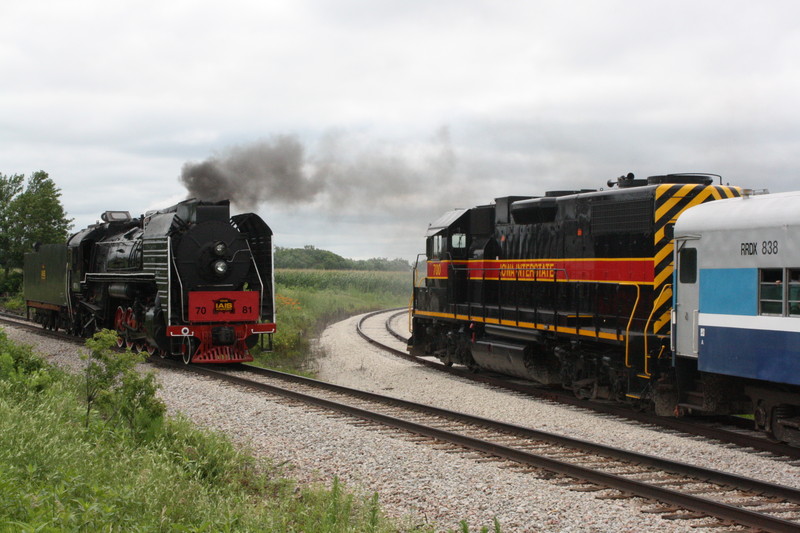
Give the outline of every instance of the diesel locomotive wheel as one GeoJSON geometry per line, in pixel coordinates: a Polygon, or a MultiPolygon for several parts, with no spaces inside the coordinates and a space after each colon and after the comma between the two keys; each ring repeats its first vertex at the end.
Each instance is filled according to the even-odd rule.
{"type": "Polygon", "coordinates": [[[780,405],[772,408],[772,413],[769,436],[773,439],[779,442],[787,442],[787,430],[780,420],[792,417],[794,413],[793,407],[789,405],[780,405]]]}

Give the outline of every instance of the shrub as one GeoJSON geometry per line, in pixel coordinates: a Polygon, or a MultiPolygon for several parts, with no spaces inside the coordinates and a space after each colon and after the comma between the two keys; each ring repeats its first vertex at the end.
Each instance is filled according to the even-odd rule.
{"type": "Polygon", "coordinates": [[[136,364],[144,360],[144,356],[132,353],[129,349],[118,351],[111,349],[116,343],[117,332],[102,330],[86,341],[86,345],[92,352],[82,358],[87,361],[84,373],[84,396],[86,404],[86,414],[85,425],[89,426],[91,410],[95,407],[105,419],[111,423],[124,422],[134,435],[141,437],[150,436],[161,424],[166,405],[156,397],[157,386],[153,372],[139,373],[136,368],[136,364]]]}
{"type": "Polygon", "coordinates": [[[51,384],[53,379],[51,374],[42,358],[34,354],[29,346],[21,346],[9,341],[5,332],[0,330],[0,379],[5,381],[7,386],[18,393],[32,393],[40,392],[45,389],[51,384]]]}
{"type": "Polygon", "coordinates": [[[6,296],[16,294],[20,292],[22,287],[23,275],[21,271],[17,270],[9,271],[7,276],[3,270],[0,270],[0,295],[4,295],[6,296]]]}

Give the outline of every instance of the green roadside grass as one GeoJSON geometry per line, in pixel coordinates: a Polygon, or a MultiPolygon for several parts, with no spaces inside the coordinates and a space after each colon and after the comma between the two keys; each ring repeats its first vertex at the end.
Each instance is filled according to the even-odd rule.
{"type": "MultiPolygon", "coordinates": [[[[129,375],[137,356],[128,352],[115,357],[109,350],[115,335],[87,341],[90,352],[85,375],[72,375],[50,366],[28,348],[9,341],[0,327],[0,532],[124,531],[215,532],[432,532],[434,527],[403,524],[387,519],[381,510],[378,493],[364,498],[347,491],[335,478],[324,486],[303,486],[291,480],[281,466],[254,457],[249,450],[234,445],[224,434],[200,429],[182,417],[166,417],[152,378],[129,375]]],[[[257,355],[262,364],[291,371],[308,363],[311,341],[325,325],[353,314],[409,304],[411,273],[388,272],[276,271],[278,333],[275,337],[275,351],[257,355]]],[[[454,531],[469,533],[469,525],[462,521],[454,531]]],[[[501,532],[496,520],[492,531],[501,532]]]]}
{"type": "Polygon", "coordinates": [[[317,337],[327,325],[354,315],[375,310],[408,306],[412,289],[412,274],[407,272],[309,270],[275,269],[276,293],[276,316],[277,332],[273,338],[273,352],[254,350],[257,364],[282,371],[312,376],[313,366],[312,340],[317,337]]]}
{"type": "MultiPolygon", "coordinates": [[[[152,398],[155,389],[147,389],[147,379],[115,377],[128,388],[102,383],[92,409],[87,409],[87,377],[68,374],[47,365],[27,348],[13,344],[0,329],[0,531],[41,532],[82,531],[187,531],[384,532],[401,530],[382,516],[377,497],[359,498],[344,491],[336,479],[327,487],[300,487],[285,477],[281,469],[267,461],[261,461],[234,445],[224,435],[200,430],[182,418],[161,418],[163,410],[133,399],[152,398]],[[123,401],[149,407],[126,412],[118,404],[123,401]]],[[[92,383],[106,375],[87,373],[92,383]]]]}

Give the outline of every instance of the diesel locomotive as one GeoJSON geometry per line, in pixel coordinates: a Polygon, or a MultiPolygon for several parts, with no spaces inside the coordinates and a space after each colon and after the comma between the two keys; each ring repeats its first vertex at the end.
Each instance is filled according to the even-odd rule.
{"type": "Polygon", "coordinates": [[[784,441],[800,443],[800,239],[800,196],[744,195],[740,187],[715,184],[715,175],[671,174],[639,179],[630,174],[608,182],[607,189],[555,191],[539,196],[498,197],[492,204],[450,211],[428,226],[424,270],[415,269],[410,351],[474,369],[484,369],[572,390],[579,397],[629,402],[652,408],[660,415],[754,413],[756,425],[784,441]]]}
{"type": "Polygon", "coordinates": [[[262,337],[275,333],[272,230],[257,214],[249,213],[230,216],[229,201],[207,202],[192,199],[133,219],[127,211],[105,211],[100,222],[73,234],[65,244],[44,244],[25,256],[23,289],[29,317],[50,329],[63,329],[81,336],[88,336],[102,328],[117,330],[119,344],[161,355],[179,357],[186,363],[230,363],[252,361],[250,351],[262,337]]]}

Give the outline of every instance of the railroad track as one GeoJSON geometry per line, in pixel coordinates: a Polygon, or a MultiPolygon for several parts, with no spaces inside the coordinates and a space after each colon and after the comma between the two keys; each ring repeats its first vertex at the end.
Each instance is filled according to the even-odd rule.
{"type": "Polygon", "coordinates": [[[800,531],[800,490],[701,468],[558,436],[526,428],[453,412],[244,365],[232,369],[189,366],[170,360],[156,360],[157,364],[210,376],[296,402],[302,402],[358,420],[360,424],[378,424],[396,429],[421,444],[444,446],[458,454],[466,450],[539,477],[556,477],[576,490],[603,490],[602,498],[640,498],[659,503],[650,511],[660,513],[667,518],[681,518],[698,522],[701,526],[734,524],[766,531],[800,531]]]}
{"type": "Polygon", "coordinates": [[[666,518],[692,520],[703,526],[737,525],[773,532],[800,531],[800,490],[757,480],[561,436],[309,379],[245,365],[233,368],[186,366],[178,362],[159,360],[158,364],[219,379],[293,402],[298,402],[351,418],[353,423],[390,427],[422,445],[431,445],[458,453],[468,452],[544,478],[555,477],[557,482],[569,484],[574,491],[604,491],[602,498],[642,498],[655,503],[647,512],[657,512],[666,518]]]}
{"type": "Polygon", "coordinates": [[[752,422],[742,420],[737,424],[735,420],[704,419],[659,417],[647,412],[635,410],[626,405],[579,399],[570,393],[538,386],[532,383],[487,372],[474,373],[458,366],[450,367],[431,357],[418,357],[410,354],[404,347],[408,337],[396,331],[391,322],[408,310],[390,309],[366,314],[357,323],[357,331],[361,337],[388,353],[455,376],[537,398],[582,408],[596,412],[691,435],[710,439],[794,460],[800,459],[800,448],[769,440],[764,434],[744,426],[752,422]],[[376,332],[384,328],[397,342],[386,342],[379,339],[376,332]]]}

